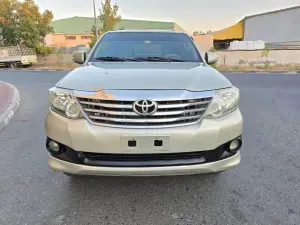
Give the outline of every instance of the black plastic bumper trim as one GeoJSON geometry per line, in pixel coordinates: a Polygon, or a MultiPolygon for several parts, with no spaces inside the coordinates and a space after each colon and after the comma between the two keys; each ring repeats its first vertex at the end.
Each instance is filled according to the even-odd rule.
{"type": "MultiPolygon", "coordinates": [[[[219,161],[233,156],[237,154],[238,152],[231,153],[227,151],[231,141],[220,146],[214,150],[203,151],[195,152],[173,153],[145,154],[115,154],[99,153],[79,152],[72,149],[67,146],[60,144],[63,151],[59,154],[49,151],[52,156],[58,159],[69,162],[77,164],[92,166],[111,167],[154,167],[173,166],[177,166],[192,165],[209,163],[219,161]]],[[[46,141],[49,143],[49,140],[46,141]]]]}
{"type": "Polygon", "coordinates": [[[199,158],[190,159],[182,160],[184,159],[172,160],[161,160],[141,161],[111,161],[97,160],[93,160],[85,158],[84,160],[84,164],[87,165],[93,166],[114,167],[152,167],[173,166],[192,165],[205,163],[206,159],[203,157],[199,158]]]}

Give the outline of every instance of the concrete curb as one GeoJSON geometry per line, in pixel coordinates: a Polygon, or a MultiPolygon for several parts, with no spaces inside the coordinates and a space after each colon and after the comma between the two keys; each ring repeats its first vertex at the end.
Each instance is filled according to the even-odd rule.
{"type": "Polygon", "coordinates": [[[220,70],[219,72],[224,73],[231,73],[235,74],[237,73],[241,74],[245,73],[250,74],[248,73],[253,74],[300,74],[300,71],[263,71],[265,70],[259,71],[224,71],[220,70]]]}
{"type": "Polygon", "coordinates": [[[10,84],[3,82],[4,83],[11,87],[14,91],[14,96],[10,104],[5,111],[1,114],[0,115],[0,132],[5,128],[12,119],[16,112],[20,104],[20,97],[19,92],[17,89],[17,88],[10,84]]]}
{"type": "Polygon", "coordinates": [[[69,71],[67,72],[74,70],[72,69],[31,69],[17,68],[13,69],[5,68],[1,68],[0,71],[2,70],[7,71],[36,71],[40,72],[43,71],[54,71],[52,72],[59,71],[69,71]]]}

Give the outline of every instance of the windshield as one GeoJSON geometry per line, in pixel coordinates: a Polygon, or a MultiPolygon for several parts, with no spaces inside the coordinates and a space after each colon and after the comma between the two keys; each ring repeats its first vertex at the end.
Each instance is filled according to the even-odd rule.
{"type": "Polygon", "coordinates": [[[112,32],[104,35],[101,39],[95,50],[93,52],[89,61],[91,62],[102,61],[145,61],[178,62],[202,62],[200,55],[191,39],[188,35],[181,33],[159,32],[112,32]]]}

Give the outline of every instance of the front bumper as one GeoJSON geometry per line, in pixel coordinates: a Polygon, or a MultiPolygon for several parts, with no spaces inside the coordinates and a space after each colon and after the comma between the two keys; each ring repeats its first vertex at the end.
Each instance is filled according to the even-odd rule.
{"type": "Polygon", "coordinates": [[[99,167],[91,166],[76,164],[60,160],[50,155],[48,161],[48,165],[55,170],[67,173],[82,175],[91,175],[114,176],[159,176],[182,175],[186,175],[204,173],[212,173],[227,170],[232,168],[236,166],[240,163],[241,157],[238,151],[234,156],[215,162],[208,163],[195,165],[177,166],[157,167],[99,167]]]}
{"type": "MultiPolygon", "coordinates": [[[[92,165],[90,160],[87,164],[83,161],[72,160],[68,160],[55,156],[55,154],[50,154],[48,163],[51,168],[58,171],[74,174],[95,175],[122,176],[154,176],[177,175],[208,173],[222,171],[230,169],[236,166],[240,163],[240,152],[211,160],[209,154],[215,152],[222,147],[223,154],[228,148],[228,142],[241,136],[243,131],[243,118],[238,108],[237,110],[230,114],[221,118],[212,120],[204,119],[198,124],[173,128],[149,129],[132,129],[116,128],[92,125],[86,119],[71,120],[61,116],[51,111],[48,114],[46,120],[46,133],[48,138],[61,144],[67,148],[80,155],[80,153],[94,154],[128,155],[140,155],[145,157],[145,154],[153,155],[158,154],[164,154],[168,155],[177,154],[200,154],[205,152],[205,162],[183,160],[179,163],[168,164],[169,162],[164,164],[144,165],[140,164],[136,166],[130,163],[122,165],[109,164],[111,165],[98,163],[97,165],[92,165]],[[144,138],[166,137],[169,141],[167,149],[162,150],[158,148],[153,148],[153,145],[148,148],[141,148],[137,147],[132,149],[124,148],[124,142],[121,138],[125,136],[136,137],[140,140],[144,138]]],[[[197,155],[196,159],[198,160],[202,157],[197,155]]]]}
{"type": "Polygon", "coordinates": [[[213,150],[226,143],[242,135],[243,129],[243,118],[238,108],[237,110],[219,119],[203,119],[200,123],[188,126],[168,128],[146,129],[132,129],[116,128],[92,125],[85,119],[71,120],[57,114],[57,113],[50,111],[47,116],[46,121],[46,134],[49,138],[67,146],[77,151],[95,153],[122,154],[178,153],[187,152],[193,152],[213,150]],[[164,138],[168,139],[166,149],[162,150],[158,148],[153,148],[153,144],[148,146],[147,140],[143,139],[146,138],[164,138]],[[127,137],[135,138],[144,141],[143,145],[130,149],[125,146],[127,137]]]}

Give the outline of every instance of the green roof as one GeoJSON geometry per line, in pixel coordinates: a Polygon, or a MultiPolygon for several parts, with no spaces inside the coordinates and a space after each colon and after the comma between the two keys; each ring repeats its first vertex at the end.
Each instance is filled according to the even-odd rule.
{"type": "MultiPolygon", "coordinates": [[[[75,15],[75,17],[57,20],[53,21],[51,24],[54,30],[54,33],[77,34],[87,34],[91,33],[92,26],[95,24],[94,19],[95,18],[85,17],[76,17],[75,15]]],[[[128,30],[130,29],[135,30],[133,29],[140,30],[148,29],[167,30],[175,30],[176,23],[172,22],[147,21],[139,20],[133,20],[123,19],[122,21],[117,24],[116,23],[115,29],[123,29],[128,30]]],[[[98,27],[101,27],[101,24],[99,18],[97,22],[98,27]]]]}

